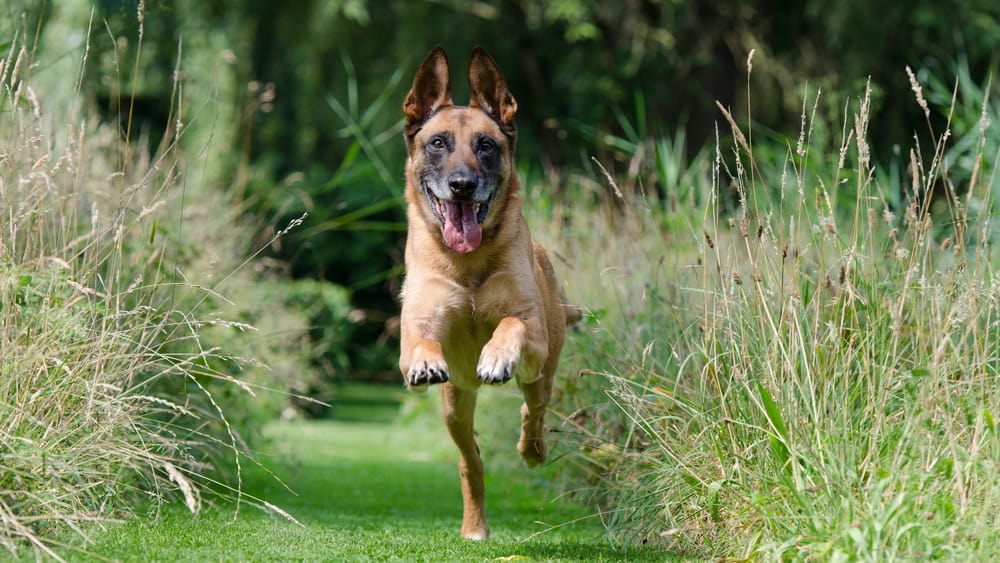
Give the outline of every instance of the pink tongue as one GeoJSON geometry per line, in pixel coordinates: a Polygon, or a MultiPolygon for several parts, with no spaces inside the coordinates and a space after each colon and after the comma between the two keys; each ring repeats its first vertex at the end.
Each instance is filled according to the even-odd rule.
{"type": "Polygon", "coordinates": [[[446,244],[456,252],[467,253],[477,249],[481,242],[482,236],[482,230],[476,219],[474,207],[471,203],[462,203],[445,201],[446,213],[443,233],[446,244]]]}

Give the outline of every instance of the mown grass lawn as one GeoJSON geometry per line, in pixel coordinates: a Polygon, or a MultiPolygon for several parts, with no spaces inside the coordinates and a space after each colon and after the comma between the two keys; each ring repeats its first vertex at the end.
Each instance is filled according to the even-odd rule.
{"type": "MultiPolygon", "coordinates": [[[[385,422],[386,410],[371,409],[372,422],[358,420],[365,410],[352,407],[349,420],[271,423],[266,429],[271,445],[261,461],[296,492],[289,491],[260,469],[247,470],[246,492],[280,507],[301,522],[304,527],[252,507],[244,507],[234,519],[233,507],[224,505],[208,508],[195,518],[178,505],[163,509],[160,514],[112,526],[97,536],[87,551],[98,556],[130,561],[269,560],[535,560],[664,560],[665,553],[651,548],[616,549],[605,539],[603,526],[588,509],[559,498],[529,472],[512,475],[489,474],[487,478],[487,505],[493,537],[485,542],[468,542],[459,537],[461,505],[457,471],[452,459],[442,459],[442,440],[448,440],[442,428],[385,422]]],[[[84,558],[79,552],[63,552],[70,559],[84,558]]]]}

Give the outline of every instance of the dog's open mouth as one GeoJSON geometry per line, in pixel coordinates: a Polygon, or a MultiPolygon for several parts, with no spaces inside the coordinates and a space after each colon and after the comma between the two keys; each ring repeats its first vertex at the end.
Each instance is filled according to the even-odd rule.
{"type": "Polygon", "coordinates": [[[453,250],[460,253],[466,253],[474,251],[480,246],[482,239],[482,230],[481,225],[486,218],[489,208],[490,201],[484,202],[464,202],[440,199],[429,190],[425,190],[431,207],[443,226],[442,231],[445,243],[453,250]]]}

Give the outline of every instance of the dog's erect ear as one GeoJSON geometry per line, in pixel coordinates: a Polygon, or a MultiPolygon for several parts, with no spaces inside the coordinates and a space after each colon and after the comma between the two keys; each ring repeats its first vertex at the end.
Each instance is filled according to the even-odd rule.
{"type": "Polygon", "coordinates": [[[514,118],[517,110],[517,102],[509,92],[504,79],[498,67],[490,55],[483,48],[476,46],[472,53],[469,71],[470,89],[470,107],[478,107],[482,109],[497,121],[507,134],[513,134],[515,130],[514,118]]]}
{"type": "Polygon", "coordinates": [[[412,136],[427,119],[439,109],[452,104],[450,81],[447,56],[443,48],[439,46],[433,49],[423,62],[414,78],[413,86],[405,98],[403,109],[406,115],[406,125],[405,132],[407,136],[412,136]]]}

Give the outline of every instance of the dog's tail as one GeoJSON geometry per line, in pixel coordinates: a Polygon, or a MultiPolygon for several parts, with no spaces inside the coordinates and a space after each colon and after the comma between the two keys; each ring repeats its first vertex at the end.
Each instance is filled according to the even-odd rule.
{"type": "Polygon", "coordinates": [[[580,307],[567,303],[567,300],[564,288],[560,284],[559,289],[560,300],[566,319],[566,326],[573,326],[581,320],[583,315],[583,311],[580,307]]]}
{"type": "Polygon", "coordinates": [[[573,326],[581,320],[583,315],[582,310],[580,307],[574,305],[563,303],[562,306],[565,313],[566,321],[566,326],[573,326]]]}

